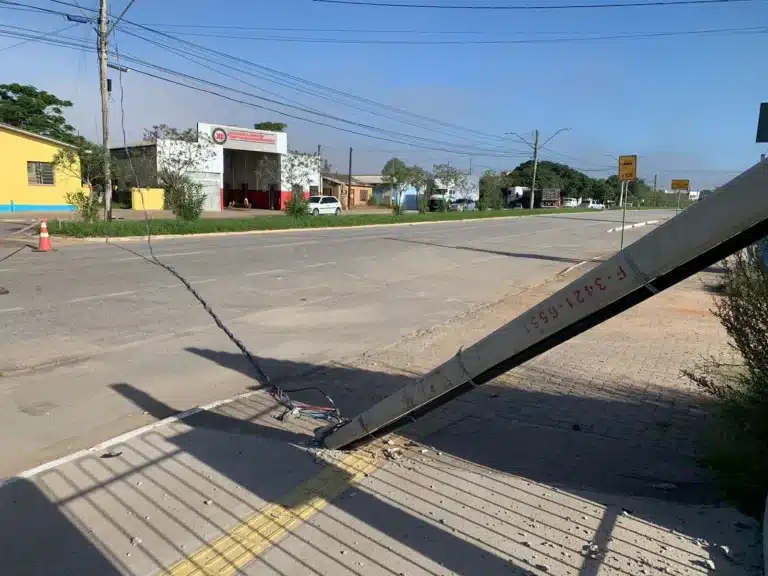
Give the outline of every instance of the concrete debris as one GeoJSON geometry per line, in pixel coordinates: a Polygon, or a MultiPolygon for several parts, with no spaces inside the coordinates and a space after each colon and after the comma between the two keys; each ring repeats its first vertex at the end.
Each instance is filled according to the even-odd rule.
{"type": "Polygon", "coordinates": [[[711,571],[715,570],[716,566],[714,562],[710,559],[697,559],[690,561],[695,565],[706,568],[711,571]]]}
{"type": "Polygon", "coordinates": [[[388,439],[386,443],[391,446],[395,444],[394,440],[390,438],[391,439],[388,439]]]}
{"type": "Polygon", "coordinates": [[[130,541],[133,546],[137,546],[141,544],[142,543],[142,539],[138,537],[132,537],[130,541]]]}
{"type": "Polygon", "coordinates": [[[729,560],[733,560],[729,547],[725,545],[720,545],[719,547],[718,545],[718,550],[725,558],[729,560]]]}
{"type": "Polygon", "coordinates": [[[202,502],[206,505],[210,505],[214,502],[212,500],[208,499],[209,500],[204,500],[204,502],[202,502]]]}
{"type": "Polygon", "coordinates": [[[115,458],[121,456],[123,452],[112,451],[104,453],[100,457],[100,458],[105,459],[115,458]]]}
{"type": "Polygon", "coordinates": [[[586,557],[592,559],[598,559],[602,557],[603,553],[597,544],[593,542],[589,542],[582,547],[582,554],[586,557]]]}
{"type": "Polygon", "coordinates": [[[547,573],[550,571],[550,567],[548,565],[540,564],[536,564],[535,567],[536,569],[541,571],[547,573]]]}
{"type": "Polygon", "coordinates": [[[0,295],[6,295],[10,293],[11,292],[7,289],[3,287],[0,287],[0,295]]]}
{"type": "Polygon", "coordinates": [[[400,448],[388,448],[383,451],[385,452],[384,453],[385,457],[393,461],[399,459],[401,456],[400,452],[400,448]]]}

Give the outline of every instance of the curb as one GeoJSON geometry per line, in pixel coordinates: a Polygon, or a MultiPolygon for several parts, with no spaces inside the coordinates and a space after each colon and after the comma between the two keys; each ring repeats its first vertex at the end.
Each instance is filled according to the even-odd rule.
{"type": "MultiPolygon", "coordinates": [[[[641,227],[648,225],[656,224],[660,222],[660,220],[649,220],[651,221],[646,221],[638,223],[623,226],[624,230],[641,227]]],[[[610,229],[605,232],[607,233],[615,232],[622,230],[622,226],[618,226],[610,229]]]]}
{"type": "MultiPolygon", "coordinates": [[[[541,216],[557,217],[561,213],[556,214],[515,215],[480,218],[471,218],[448,220],[440,220],[413,222],[376,224],[367,224],[344,226],[303,227],[266,230],[255,230],[224,232],[215,232],[191,234],[160,234],[151,236],[153,241],[160,239],[173,239],[236,236],[289,233],[315,231],[325,231],[393,227],[414,226],[432,224],[446,224],[529,218],[535,218],[541,216]]],[[[129,242],[146,240],[146,236],[82,237],[53,235],[53,237],[61,239],[69,239],[84,242],[99,243],[120,241],[129,242]]]]}

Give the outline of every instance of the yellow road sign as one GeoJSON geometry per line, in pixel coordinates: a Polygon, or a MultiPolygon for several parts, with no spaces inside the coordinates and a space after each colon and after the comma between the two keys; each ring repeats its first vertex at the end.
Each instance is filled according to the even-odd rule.
{"type": "Polygon", "coordinates": [[[637,178],[637,155],[626,155],[619,157],[618,176],[620,181],[631,181],[637,178]]]}
{"type": "Polygon", "coordinates": [[[689,180],[684,179],[671,180],[671,186],[672,190],[679,190],[683,191],[685,190],[689,190],[690,186],[689,180]]]}

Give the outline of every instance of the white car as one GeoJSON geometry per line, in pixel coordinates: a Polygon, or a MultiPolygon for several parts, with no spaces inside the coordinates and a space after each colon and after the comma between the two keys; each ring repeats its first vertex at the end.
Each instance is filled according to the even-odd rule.
{"type": "Polygon", "coordinates": [[[592,199],[588,199],[581,202],[580,208],[585,208],[598,210],[602,210],[606,207],[600,202],[592,199]]]}
{"type": "Polygon", "coordinates": [[[311,196],[308,203],[309,207],[309,212],[314,216],[325,214],[332,214],[338,216],[341,214],[341,204],[339,200],[332,196],[311,196]]]}
{"type": "Polygon", "coordinates": [[[568,197],[563,199],[562,206],[565,208],[576,208],[579,206],[579,202],[580,201],[575,198],[568,197]]]}

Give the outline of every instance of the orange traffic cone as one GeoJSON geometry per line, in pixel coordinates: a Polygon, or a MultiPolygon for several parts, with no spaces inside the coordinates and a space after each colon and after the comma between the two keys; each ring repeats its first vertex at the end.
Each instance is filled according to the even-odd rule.
{"type": "Polygon", "coordinates": [[[39,240],[39,246],[38,251],[45,252],[52,251],[52,247],[47,227],[47,222],[45,218],[43,218],[40,225],[39,240]]]}

